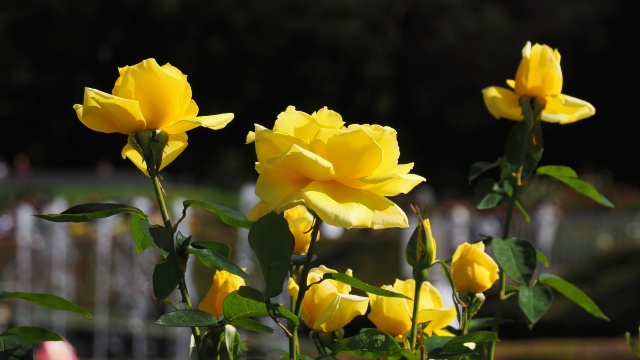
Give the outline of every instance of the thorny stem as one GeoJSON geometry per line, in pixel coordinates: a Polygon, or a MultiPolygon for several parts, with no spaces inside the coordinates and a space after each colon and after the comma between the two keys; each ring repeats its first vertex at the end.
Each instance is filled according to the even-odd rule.
{"type": "MultiPolygon", "coordinates": [[[[528,142],[530,138],[530,135],[535,123],[539,120],[541,109],[536,99],[535,109],[531,107],[532,99],[528,97],[521,97],[519,102],[523,112],[524,120],[528,125],[526,134],[521,143],[521,147],[518,149],[516,171],[513,175],[515,179],[513,179],[513,189],[508,201],[503,229],[502,239],[507,239],[509,235],[513,213],[518,197],[519,190],[522,184],[522,175],[528,142]]],[[[502,318],[503,312],[506,289],[506,276],[502,267],[499,267],[499,301],[497,305],[494,321],[492,327],[492,331],[497,335],[502,318]]],[[[495,356],[495,350],[497,341],[493,341],[490,346],[489,351],[489,359],[493,360],[495,356]]]]}
{"type": "MultiPolygon", "coordinates": [[[[154,166],[149,166],[148,171],[154,187],[156,197],[159,207],[165,228],[170,234],[173,241],[175,230],[171,222],[165,201],[163,191],[157,171],[154,166]]],[[[179,258],[175,254],[175,246],[172,244],[172,250],[173,256],[168,257],[172,263],[176,276],[178,279],[178,286],[186,309],[192,309],[193,307],[188,292],[183,270],[179,262],[179,258]]],[[[199,328],[195,326],[191,327],[197,353],[198,353],[198,360],[204,360],[204,349],[201,345],[201,336],[199,328]]]]}
{"type": "MultiPolygon", "coordinates": [[[[314,215],[314,222],[311,234],[310,242],[305,261],[298,279],[297,278],[299,289],[298,294],[293,311],[296,316],[300,318],[302,307],[303,298],[309,287],[307,283],[308,276],[310,269],[316,242],[317,242],[320,228],[323,221],[318,217],[314,215]]],[[[291,334],[294,335],[290,338],[289,347],[290,359],[297,359],[299,349],[298,330],[298,326],[292,323],[292,329],[291,334]]]]}

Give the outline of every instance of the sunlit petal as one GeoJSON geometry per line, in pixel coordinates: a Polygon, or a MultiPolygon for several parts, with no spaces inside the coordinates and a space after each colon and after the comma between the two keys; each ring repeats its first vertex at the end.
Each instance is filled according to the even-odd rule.
{"type": "Polygon", "coordinates": [[[393,227],[408,227],[408,221],[405,213],[395,203],[384,197],[365,190],[357,190],[346,187],[339,183],[333,182],[312,182],[300,192],[308,208],[313,210],[322,219],[330,225],[348,228],[370,228],[377,229],[393,227]]]}
{"type": "Polygon", "coordinates": [[[522,120],[523,118],[522,111],[518,101],[520,96],[513,91],[502,87],[489,87],[482,90],[485,103],[490,113],[496,118],[504,118],[512,120],[522,120]]]}
{"type": "Polygon", "coordinates": [[[84,99],[84,104],[74,106],[79,119],[83,124],[93,130],[106,133],[112,133],[116,132],[126,134],[133,133],[145,129],[145,121],[140,111],[139,104],[137,101],[117,97],[101,91],[89,88],[85,88],[84,99]]]}
{"type": "Polygon", "coordinates": [[[561,94],[553,97],[548,97],[546,105],[542,113],[541,118],[544,121],[562,124],[569,124],[589,117],[595,115],[595,108],[589,103],[583,100],[573,97],[561,94]]]}

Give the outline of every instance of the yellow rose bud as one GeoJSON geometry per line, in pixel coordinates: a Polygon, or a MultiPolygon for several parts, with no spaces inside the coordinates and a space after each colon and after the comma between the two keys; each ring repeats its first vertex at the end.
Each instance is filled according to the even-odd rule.
{"type": "Polygon", "coordinates": [[[312,229],[314,219],[312,214],[307,209],[304,205],[299,205],[284,211],[284,216],[288,223],[295,240],[294,254],[298,255],[307,253],[310,244],[311,236],[311,227],[312,229]]]}
{"type": "MultiPolygon", "coordinates": [[[[302,319],[309,328],[318,332],[332,332],[340,329],[352,321],[355,316],[365,314],[368,307],[369,298],[349,294],[351,290],[350,286],[334,280],[326,280],[320,281],[325,273],[337,273],[337,271],[328,268],[324,266],[311,269],[307,279],[307,284],[313,284],[308,289],[304,296],[302,304],[302,319]]],[[[288,284],[289,293],[295,298],[298,296],[299,286],[291,277],[288,284]]],[[[353,274],[349,268],[345,273],[350,276],[353,274]]]]}
{"type": "Polygon", "coordinates": [[[461,244],[456,250],[452,258],[451,273],[453,280],[455,290],[460,292],[481,293],[491,288],[499,276],[499,269],[497,264],[489,255],[485,253],[485,245],[481,242],[472,244],[466,243],[461,244]]]}
{"type": "MultiPolygon", "coordinates": [[[[92,130],[107,133],[119,133],[130,135],[146,130],[162,130],[168,134],[167,144],[163,151],[161,168],[173,161],[187,146],[187,137],[186,132],[196,127],[201,126],[216,130],[224,127],[232,120],[234,115],[230,113],[207,116],[198,116],[198,107],[191,97],[192,93],[186,75],[168,63],[162,66],[158,65],[155,59],[151,58],[133,66],[126,66],[119,69],[120,76],[117,80],[111,94],[90,88],[85,88],[84,103],[73,105],[80,121],[92,130]]],[[[122,150],[123,158],[127,157],[146,174],[146,167],[143,157],[128,143],[122,150]]]]}
{"type": "Polygon", "coordinates": [[[437,246],[431,230],[429,218],[426,218],[420,222],[408,242],[405,252],[406,259],[410,266],[420,268],[420,270],[429,268],[436,261],[436,254],[437,246]]]}
{"type": "Polygon", "coordinates": [[[554,123],[567,124],[595,115],[595,108],[587,102],[561,93],[563,84],[563,78],[560,63],[560,53],[546,45],[536,44],[532,46],[528,41],[522,51],[522,59],[518,67],[514,80],[506,80],[511,89],[500,87],[489,87],[483,90],[483,95],[487,108],[494,117],[520,121],[524,118],[519,103],[519,98],[523,96],[540,99],[546,103],[541,115],[541,120],[554,123]]]}
{"type": "MultiPolygon", "coordinates": [[[[380,330],[397,338],[402,338],[411,330],[414,301],[409,299],[386,297],[372,294],[368,294],[371,306],[371,311],[368,317],[376,326],[380,330]]],[[[456,311],[453,306],[444,308],[443,301],[439,292],[430,282],[423,282],[420,289],[418,323],[429,323],[424,330],[429,337],[434,333],[442,336],[450,334],[443,329],[451,323],[456,318],[456,311]]],[[[404,281],[397,279],[393,286],[387,285],[382,286],[383,289],[403,294],[412,299],[415,295],[415,280],[409,279],[404,281]]]]}
{"type": "Polygon", "coordinates": [[[296,205],[303,203],[325,222],[331,225],[348,228],[372,228],[377,229],[408,226],[406,213],[386,197],[406,193],[425,179],[420,176],[409,173],[414,164],[397,164],[400,153],[395,129],[376,125],[352,125],[346,128],[339,114],[326,108],[309,115],[290,106],[287,110],[279,115],[272,131],[257,124],[254,131],[248,134],[247,142],[254,142],[258,161],[255,167],[259,175],[256,185],[256,193],[263,201],[256,206],[272,211],[281,212],[296,205]]]}
{"type": "Polygon", "coordinates": [[[245,285],[244,279],[238,276],[223,270],[217,270],[213,277],[213,282],[208,292],[205,297],[198,306],[198,309],[208,312],[217,318],[218,317],[223,314],[223,301],[230,293],[245,285]]]}

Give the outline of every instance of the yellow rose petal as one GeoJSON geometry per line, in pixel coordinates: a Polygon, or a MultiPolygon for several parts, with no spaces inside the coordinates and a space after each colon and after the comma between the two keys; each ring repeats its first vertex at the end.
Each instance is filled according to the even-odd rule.
{"type": "Polygon", "coordinates": [[[589,103],[583,100],[569,96],[561,94],[555,97],[547,97],[547,103],[541,115],[541,120],[561,124],[569,124],[586,118],[595,115],[595,108],[589,103]]]}
{"type": "Polygon", "coordinates": [[[489,87],[482,90],[484,100],[488,110],[496,119],[503,118],[519,121],[523,119],[522,110],[519,103],[519,95],[508,89],[500,87],[489,87]]]}
{"type": "Polygon", "coordinates": [[[80,121],[86,126],[93,130],[106,133],[111,133],[118,132],[124,134],[129,134],[145,129],[146,125],[145,121],[142,115],[137,101],[117,97],[101,91],[89,88],[85,88],[84,99],[84,105],[75,105],[74,108],[80,121]]]}

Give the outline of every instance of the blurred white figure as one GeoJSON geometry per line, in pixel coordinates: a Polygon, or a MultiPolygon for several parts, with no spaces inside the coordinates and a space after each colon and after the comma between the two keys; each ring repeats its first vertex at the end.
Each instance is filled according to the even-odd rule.
{"type": "Polygon", "coordinates": [[[68,341],[47,341],[39,345],[38,349],[34,354],[34,360],[79,360],[75,349],[68,341]]]}

